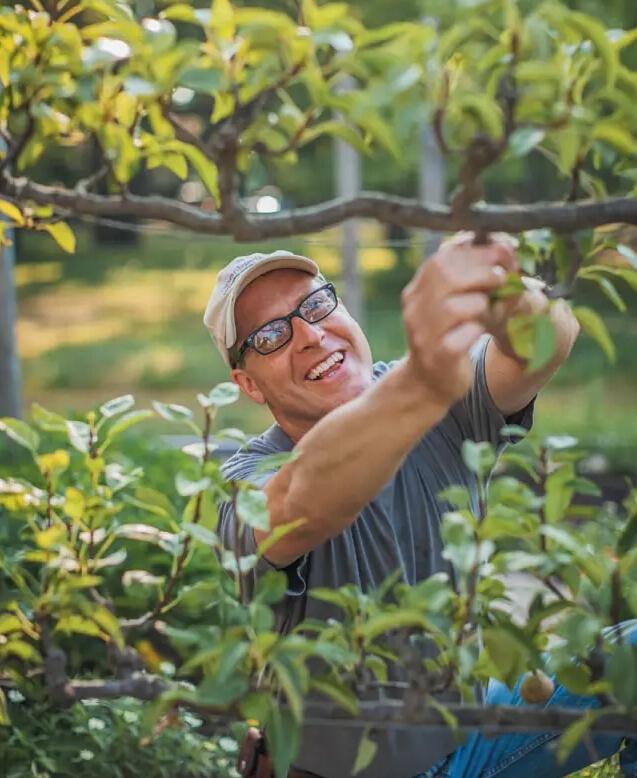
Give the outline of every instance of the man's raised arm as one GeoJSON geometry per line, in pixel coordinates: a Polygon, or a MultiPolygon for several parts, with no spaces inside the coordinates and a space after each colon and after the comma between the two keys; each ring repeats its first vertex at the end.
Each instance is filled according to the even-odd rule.
{"type": "MultiPolygon", "coordinates": [[[[495,244],[470,252],[441,250],[422,266],[403,293],[403,316],[408,342],[408,354],[395,368],[356,398],[332,411],[314,425],[297,443],[298,457],[273,476],[265,487],[273,528],[302,517],[305,523],[284,537],[268,551],[267,558],[277,566],[285,566],[350,525],[364,506],[371,501],[396,471],[405,457],[422,436],[444,418],[451,405],[467,393],[473,379],[473,367],[469,354],[471,347],[486,330],[484,322],[489,308],[488,293],[498,287],[512,268],[512,260],[506,248],[495,244]]],[[[254,531],[257,543],[267,537],[267,533],[254,531]]]]}

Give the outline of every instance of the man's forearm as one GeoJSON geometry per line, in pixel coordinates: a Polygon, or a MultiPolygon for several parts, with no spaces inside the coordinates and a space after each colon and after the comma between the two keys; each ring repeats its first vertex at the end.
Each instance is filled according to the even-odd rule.
{"type": "MultiPolygon", "coordinates": [[[[280,565],[288,563],[325,540],[336,535],[353,522],[359,512],[380,490],[396,471],[404,458],[426,431],[436,425],[446,414],[447,408],[428,394],[422,383],[415,378],[407,359],[402,362],[360,396],[331,412],[314,426],[297,444],[298,457],[273,477],[266,486],[272,527],[303,517],[305,524],[278,542],[267,555],[272,561],[280,565]]],[[[268,534],[255,531],[257,543],[268,534]]]]}

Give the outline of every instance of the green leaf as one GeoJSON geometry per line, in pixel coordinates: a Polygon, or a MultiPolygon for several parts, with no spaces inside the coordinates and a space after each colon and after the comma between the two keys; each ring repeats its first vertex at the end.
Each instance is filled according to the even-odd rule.
{"type": "Polygon", "coordinates": [[[615,82],[617,77],[619,66],[619,59],[617,51],[615,50],[607,36],[606,30],[603,24],[595,18],[580,12],[570,12],[568,18],[569,23],[591,40],[597,50],[597,52],[604,65],[607,86],[612,86],[615,82]]]}
{"type": "Polygon", "coordinates": [[[177,85],[191,89],[196,92],[212,95],[219,90],[224,80],[224,75],[222,69],[208,68],[190,68],[181,73],[177,81],[177,85]]]}
{"type": "Polygon", "coordinates": [[[289,452],[279,452],[275,454],[267,455],[259,459],[253,473],[255,476],[276,471],[286,464],[295,460],[298,456],[298,452],[294,450],[289,452]]]}
{"type": "Polygon", "coordinates": [[[279,525],[270,531],[267,537],[258,545],[257,554],[259,557],[263,557],[273,545],[274,545],[281,539],[305,523],[307,519],[301,518],[285,524],[279,525]]]}
{"type": "Polygon", "coordinates": [[[352,773],[354,775],[366,769],[372,762],[378,750],[378,744],[370,738],[369,734],[370,730],[367,727],[362,734],[359,744],[356,758],[352,773]]]}
{"type": "Polygon", "coordinates": [[[589,730],[591,726],[603,713],[603,711],[587,709],[583,714],[581,718],[568,726],[558,740],[556,753],[558,763],[562,764],[566,760],[573,750],[580,742],[589,730]]]}
{"type": "Polygon", "coordinates": [[[106,435],[105,441],[99,449],[100,454],[120,435],[129,428],[153,417],[155,413],[148,409],[141,409],[132,411],[124,415],[115,422],[110,427],[106,435]]]}
{"type": "Polygon", "coordinates": [[[274,604],[282,600],[285,595],[287,588],[287,576],[283,571],[271,570],[258,577],[254,594],[255,599],[268,604],[274,604]]]}
{"type": "Polygon", "coordinates": [[[573,307],[573,313],[583,330],[598,343],[606,355],[610,362],[614,363],[616,358],[615,346],[602,319],[596,312],[589,308],[581,306],[573,307]]]}
{"type": "Polygon", "coordinates": [[[179,536],[173,533],[165,531],[151,525],[140,523],[131,523],[118,526],[113,531],[114,536],[124,538],[128,540],[134,540],[156,544],[161,548],[170,553],[174,553],[179,545],[179,536]]]}
{"type": "Polygon", "coordinates": [[[402,629],[410,627],[418,627],[422,629],[434,631],[431,626],[422,614],[416,611],[404,610],[395,610],[373,616],[359,628],[359,632],[366,640],[371,641],[396,629],[402,629]]]}
{"type": "Polygon", "coordinates": [[[207,706],[227,706],[240,699],[244,696],[249,689],[249,684],[248,679],[240,675],[235,675],[234,677],[225,679],[220,683],[216,677],[205,679],[197,689],[197,701],[207,706]]]}
{"type": "Polygon", "coordinates": [[[60,415],[46,409],[37,403],[33,403],[31,407],[31,415],[34,423],[41,429],[48,432],[66,432],[66,420],[60,415]]]}
{"type": "Polygon", "coordinates": [[[68,224],[60,221],[55,223],[47,224],[42,224],[41,228],[49,233],[60,247],[65,251],[69,253],[75,253],[76,243],[74,234],[68,224]]]}
{"type": "Polygon", "coordinates": [[[283,691],[291,712],[298,723],[302,722],[303,711],[303,695],[305,690],[302,675],[292,659],[286,654],[279,652],[275,657],[271,659],[270,665],[274,672],[279,685],[283,691]]]}
{"type": "Polygon", "coordinates": [[[4,690],[0,687],[0,726],[9,726],[11,723],[8,712],[8,708],[5,694],[4,690]]]}
{"type": "Polygon", "coordinates": [[[211,478],[205,477],[196,481],[192,481],[179,472],[175,478],[175,483],[177,491],[181,496],[190,497],[206,490],[211,486],[211,478]]]}
{"type": "Polygon", "coordinates": [[[207,407],[211,406],[220,407],[232,404],[238,400],[240,392],[239,387],[232,382],[222,382],[214,387],[207,395],[199,395],[199,402],[203,407],[207,407]]]}
{"type": "Polygon", "coordinates": [[[178,404],[167,404],[157,401],[153,401],[152,405],[157,414],[162,418],[168,421],[177,421],[192,420],[193,414],[189,408],[178,404]]]}
{"type": "Polygon", "coordinates": [[[526,668],[529,653],[527,646],[507,630],[495,628],[488,628],[483,631],[483,641],[493,665],[493,670],[497,678],[512,688],[526,668]]]}
{"type": "Polygon", "coordinates": [[[596,283],[609,300],[611,301],[620,312],[626,312],[626,304],[611,281],[604,276],[593,273],[578,273],[578,276],[596,283]]]}
{"type": "Polygon", "coordinates": [[[202,182],[216,203],[219,203],[218,171],[216,166],[212,160],[207,157],[197,148],[184,142],[175,140],[170,142],[170,148],[183,154],[187,159],[199,176],[202,182]]]}
{"type": "Polygon", "coordinates": [[[79,451],[83,453],[88,453],[89,449],[90,434],[90,428],[88,424],[84,422],[71,420],[66,420],[67,435],[72,446],[79,451]]]}
{"type": "Polygon", "coordinates": [[[465,464],[469,470],[480,477],[486,476],[491,470],[495,464],[496,458],[495,453],[491,444],[485,441],[476,443],[470,440],[464,440],[462,446],[462,457],[465,464]]]}
{"type": "Polygon", "coordinates": [[[637,142],[631,133],[626,129],[620,126],[615,120],[609,121],[597,122],[593,127],[591,136],[593,140],[603,141],[623,154],[632,156],[635,152],[637,142]]]}
{"type": "Polygon", "coordinates": [[[534,338],[533,353],[528,365],[528,371],[534,371],[539,370],[545,366],[551,359],[555,353],[556,347],[556,336],[554,327],[550,316],[546,315],[534,316],[534,338]]]}
{"type": "Polygon", "coordinates": [[[510,136],[508,142],[510,152],[515,157],[524,157],[531,151],[541,143],[545,136],[545,131],[537,128],[518,128],[510,136]]]}
{"type": "Polygon", "coordinates": [[[69,634],[80,634],[100,638],[106,640],[108,636],[100,626],[92,620],[78,614],[69,614],[60,618],[55,627],[55,632],[59,632],[69,634]]]}
{"type": "Polygon", "coordinates": [[[271,700],[267,726],[269,748],[273,762],[275,778],[287,778],[289,768],[298,753],[299,743],[299,726],[292,714],[288,709],[279,706],[275,700],[271,700]]]}
{"type": "Polygon", "coordinates": [[[616,247],[616,251],[629,262],[634,269],[637,270],[637,253],[630,247],[624,244],[618,244],[616,247]]]}
{"type": "Polygon", "coordinates": [[[260,490],[251,488],[241,490],[237,496],[236,504],[237,514],[241,522],[255,529],[267,531],[270,526],[266,495],[260,490]]]}
{"type": "Polygon", "coordinates": [[[23,226],[25,222],[24,216],[18,207],[9,201],[1,197],[0,198],[0,213],[13,221],[18,226],[23,226]]]}
{"type": "Polygon", "coordinates": [[[359,711],[359,704],[355,694],[345,683],[335,676],[330,676],[311,677],[310,684],[311,689],[320,692],[335,702],[348,712],[353,716],[357,716],[359,711]]]}
{"type": "Polygon", "coordinates": [[[54,524],[54,525],[46,529],[36,531],[34,534],[34,539],[38,547],[47,550],[56,546],[64,539],[67,533],[66,527],[62,524],[54,524]]]}
{"type": "Polygon", "coordinates": [[[470,507],[471,496],[469,491],[466,487],[456,486],[450,486],[443,490],[437,494],[437,500],[440,502],[446,502],[459,509],[466,509],[470,507]]]}
{"type": "Polygon", "coordinates": [[[127,394],[115,398],[101,405],[99,409],[102,415],[108,418],[124,413],[132,408],[135,402],[133,395],[127,394]]]}
{"type": "Polygon", "coordinates": [[[17,444],[27,449],[33,454],[37,451],[39,444],[39,437],[35,431],[27,424],[20,420],[8,417],[0,418],[0,431],[3,432],[17,444]]]}
{"type": "Polygon", "coordinates": [[[637,546],[637,513],[632,515],[624,527],[620,536],[616,544],[617,553],[621,558],[633,548],[637,546]]]}
{"type": "Polygon", "coordinates": [[[218,536],[214,532],[199,524],[195,524],[191,522],[184,522],[181,527],[189,536],[205,545],[206,546],[215,548],[219,546],[219,541],[218,536]]]}
{"type": "Polygon", "coordinates": [[[581,695],[590,694],[591,672],[587,665],[579,664],[571,664],[560,669],[556,675],[558,683],[564,686],[573,693],[581,695]]]}

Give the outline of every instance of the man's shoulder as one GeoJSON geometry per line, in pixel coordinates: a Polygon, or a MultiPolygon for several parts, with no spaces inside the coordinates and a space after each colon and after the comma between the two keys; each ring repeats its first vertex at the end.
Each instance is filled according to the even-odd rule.
{"type": "Polygon", "coordinates": [[[259,460],[266,456],[277,453],[292,450],[294,444],[278,425],[274,424],[263,433],[250,439],[247,444],[225,461],[222,467],[222,472],[227,479],[236,480],[245,480],[251,476],[259,460]]]}

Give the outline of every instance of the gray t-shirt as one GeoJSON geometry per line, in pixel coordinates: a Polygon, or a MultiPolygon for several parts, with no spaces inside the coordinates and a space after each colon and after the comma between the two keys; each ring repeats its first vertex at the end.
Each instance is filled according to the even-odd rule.
{"type": "MultiPolygon", "coordinates": [[[[446,417],[420,440],[405,459],[395,475],[362,510],[353,524],[287,568],[288,594],[277,608],[277,626],[281,631],[296,625],[303,617],[320,619],[339,618],[339,610],[310,596],[313,587],[337,588],[352,583],[365,590],[378,587],[390,573],[400,569],[401,580],[412,585],[440,571],[452,574],[449,564],[442,556],[443,546],[440,534],[440,519],[449,506],[437,500],[437,494],[447,487],[456,484],[469,487],[475,504],[477,499],[475,478],[462,462],[461,449],[463,440],[490,441],[501,450],[505,444],[499,432],[506,423],[514,422],[529,429],[532,423],[533,403],[509,420],[498,411],[487,389],[485,374],[485,355],[488,338],[483,338],[474,350],[475,378],[472,388],[465,398],[452,407],[446,417]]],[[[368,769],[358,775],[362,778],[412,778],[455,748],[457,744],[447,729],[406,728],[375,730],[372,735],[378,743],[377,755],[368,769]]],[[[301,748],[295,765],[325,778],[346,778],[352,771],[362,730],[352,727],[307,727],[303,729],[301,748]]],[[[225,477],[252,481],[255,465],[262,456],[294,448],[291,440],[276,423],[224,464],[225,477]]],[[[220,510],[218,531],[226,548],[233,548],[235,516],[227,503],[220,510]]],[[[374,376],[377,380],[394,365],[380,362],[374,365],[374,376]]],[[[252,578],[251,584],[261,572],[272,566],[261,558],[252,578]]],[[[400,668],[390,668],[390,680],[401,680],[400,668]]],[[[243,553],[254,553],[254,538],[250,538],[243,553]]]]}

